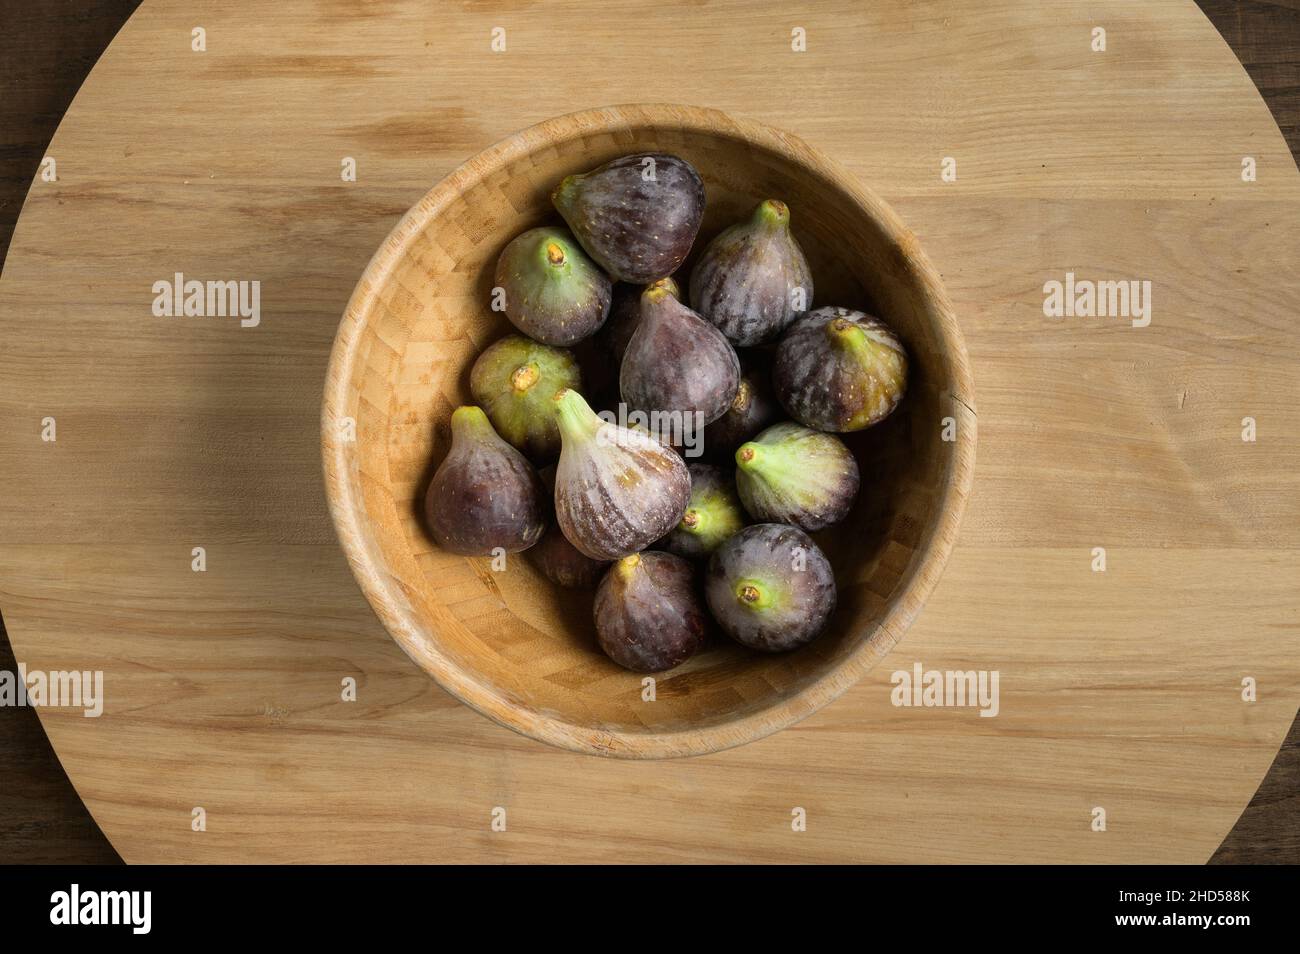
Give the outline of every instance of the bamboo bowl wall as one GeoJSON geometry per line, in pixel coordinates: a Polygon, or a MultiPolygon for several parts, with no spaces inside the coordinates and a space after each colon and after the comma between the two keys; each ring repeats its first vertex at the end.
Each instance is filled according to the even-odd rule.
{"type": "Polygon", "coordinates": [[[700,754],[744,743],[789,725],[837,697],[888,652],[917,614],[952,548],[972,476],[976,431],[969,369],[962,338],[936,273],[894,213],[857,180],[795,137],[710,110],[678,106],[631,106],[592,110],[551,120],[523,131],[475,156],[432,189],[397,225],[364,271],[342,319],[330,359],[322,412],[322,442],[327,495],[340,540],[364,593],[399,646],[447,690],[492,719],[540,740],[585,752],[636,758],[700,754]],[[893,325],[908,348],[912,368],[908,394],[895,415],[877,427],[847,437],[864,474],[859,501],[846,523],[814,535],[836,569],[840,605],[826,633],[798,652],[774,656],[753,654],[720,637],[687,664],[656,677],[654,701],[643,701],[643,676],[620,669],[599,652],[591,617],[591,592],[555,589],[520,553],[499,573],[487,561],[441,553],[423,526],[419,509],[426,484],[449,447],[449,413],[469,399],[468,371],[481,349],[512,329],[505,317],[488,309],[494,263],[507,242],[525,229],[558,220],[548,197],[561,177],[640,150],[673,153],[692,161],[707,185],[706,215],[696,249],[766,196],[781,198],[791,206],[793,228],[814,269],[816,303],[871,308],[893,325]],[[943,440],[945,417],[955,420],[956,440],[943,440]]]}

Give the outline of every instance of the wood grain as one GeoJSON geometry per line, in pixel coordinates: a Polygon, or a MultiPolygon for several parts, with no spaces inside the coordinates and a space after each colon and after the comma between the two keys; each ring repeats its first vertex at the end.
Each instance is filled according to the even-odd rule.
{"type": "Polygon", "coordinates": [[[14,645],[31,665],[105,667],[114,704],[100,721],[53,709],[41,714],[78,789],[128,860],[479,859],[1205,860],[1249,797],[1295,712],[1295,435],[1281,396],[1294,389],[1296,169],[1248,78],[1191,5],[1066,4],[1051,11],[1006,3],[811,10],[808,54],[790,55],[786,13],[664,16],[649,26],[680,41],[630,57],[620,44],[646,10],[617,5],[596,25],[573,5],[508,13],[512,47],[497,63],[485,50],[492,17],[450,6],[437,19],[398,3],[387,17],[344,18],[341,6],[284,5],[224,24],[215,13],[146,6],[91,78],[52,146],[84,171],[29,199],[0,288],[0,304],[14,333],[0,360],[10,381],[0,453],[14,475],[0,574],[14,645]],[[841,700],[797,727],[740,750],[669,765],[619,765],[548,750],[510,735],[436,691],[388,642],[352,587],[323,515],[311,433],[327,343],[355,275],[398,213],[467,154],[535,120],[586,104],[635,100],[650,76],[664,99],[707,103],[793,130],[850,166],[899,210],[939,268],[957,305],[976,371],[982,442],[975,495],[954,560],[924,614],[886,664],[841,700]],[[267,290],[261,329],[161,324],[148,313],[150,283],[180,268],[199,277],[263,278],[267,290]],[[1156,282],[1157,318],[1148,329],[1045,321],[1040,286],[1067,271],[1156,282]],[[889,706],[887,672],[919,660],[936,668],[999,668],[1006,692],[1000,717],[889,706]],[[227,41],[195,65],[187,41],[197,16],[227,41]],[[1238,178],[1244,141],[1268,175],[1248,187],[1238,178]],[[360,703],[337,703],[338,679],[352,671],[363,677],[360,703]],[[780,76],[784,102],[755,104],[751,90],[780,76]],[[1088,28],[1110,22],[1107,54],[1087,51],[1088,28]],[[59,415],[59,444],[39,444],[41,414],[59,415]],[[359,155],[360,182],[337,182],[340,156],[359,155]],[[1260,702],[1238,701],[1242,673],[1260,677],[1260,702]],[[189,573],[189,547],[208,545],[209,573],[189,573]],[[490,78],[495,101],[485,112],[466,91],[490,78]],[[510,832],[488,830],[493,805],[509,806],[510,832]],[[939,182],[941,156],[958,156],[959,182],[939,182]],[[1108,806],[1109,832],[1087,830],[1094,804],[1108,806]],[[209,831],[190,832],[189,808],[209,807],[209,831]],[[1091,546],[1109,548],[1107,573],[1088,571],[1091,546]],[[1244,414],[1262,422],[1258,443],[1239,440],[1244,414]],[[790,832],[791,806],[808,808],[809,831],[790,832]],[[549,66],[555,87],[527,82],[549,66]],[[736,24],[718,44],[717,21],[736,24]]]}

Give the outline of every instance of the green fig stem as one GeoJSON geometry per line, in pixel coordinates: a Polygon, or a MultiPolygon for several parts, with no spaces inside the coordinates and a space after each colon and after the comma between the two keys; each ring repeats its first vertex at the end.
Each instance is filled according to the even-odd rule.
{"type": "Polygon", "coordinates": [[[788,225],[790,217],[788,206],[782,201],[774,199],[768,199],[759,204],[754,215],[754,223],[759,224],[766,224],[778,226],[788,225]]]}
{"type": "Polygon", "coordinates": [[[546,242],[545,249],[546,256],[549,265],[557,268],[563,266],[566,261],[566,256],[563,248],[554,241],[546,242]]]}
{"type": "Polygon", "coordinates": [[[669,297],[674,297],[666,287],[658,282],[648,287],[643,294],[641,299],[643,304],[657,304],[665,299],[669,297]]]}
{"type": "Polygon", "coordinates": [[[511,387],[517,392],[522,394],[536,384],[540,377],[540,371],[536,363],[530,363],[515,368],[510,377],[511,387]]]}
{"type": "Polygon", "coordinates": [[[772,594],[762,582],[754,579],[743,579],[736,584],[735,592],[738,601],[747,608],[758,610],[766,609],[772,605],[772,594]]]}
{"type": "Polygon", "coordinates": [[[578,392],[572,389],[560,389],[553,398],[556,404],[559,427],[564,440],[583,441],[593,438],[603,423],[578,392]]]}
{"type": "Polygon", "coordinates": [[[864,367],[871,367],[874,362],[877,348],[864,329],[858,324],[846,318],[834,318],[826,326],[827,333],[833,345],[850,355],[864,367]]]}
{"type": "Polygon", "coordinates": [[[826,326],[828,336],[835,345],[859,353],[864,350],[868,343],[866,334],[861,327],[854,322],[846,318],[840,317],[832,320],[826,326]]]}
{"type": "Polygon", "coordinates": [[[487,432],[496,435],[485,412],[481,408],[471,405],[459,406],[452,414],[450,420],[453,439],[462,436],[467,437],[487,432]]]}
{"type": "Polygon", "coordinates": [[[665,291],[675,299],[681,300],[681,292],[680,287],[676,281],[670,276],[656,280],[646,286],[646,290],[657,289],[661,289],[665,291]]]}
{"type": "Polygon", "coordinates": [[[558,209],[562,209],[568,205],[571,192],[573,187],[581,176],[575,175],[571,175],[564,177],[552,192],[552,202],[558,209]]]}
{"type": "Polygon", "coordinates": [[[770,486],[801,487],[806,483],[808,475],[808,464],[805,455],[808,449],[783,443],[769,443],[752,442],[742,445],[737,451],[735,457],[738,468],[754,480],[770,486]]]}
{"type": "Polygon", "coordinates": [[[705,514],[697,509],[691,508],[686,511],[680,522],[681,528],[687,532],[694,534],[700,534],[704,532],[707,527],[707,518],[705,514]]]}
{"type": "Polygon", "coordinates": [[[619,560],[616,564],[615,569],[620,579],[626,582],[631,576],[636,567],[640,564],[641,560],[640,554],[635,553],[619,560]]]}

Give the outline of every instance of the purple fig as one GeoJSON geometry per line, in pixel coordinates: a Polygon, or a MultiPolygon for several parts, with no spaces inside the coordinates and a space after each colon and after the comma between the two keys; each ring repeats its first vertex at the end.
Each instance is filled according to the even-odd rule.
{"type": "Polygon", "coordinates": [[[643,285],[673,274],[689,253],[702,219],[705,201],[704,185],[695,169],[685,160],[664,154],[637,154],[618,158],[590,172],[566,177],[554,191],[552,201],[586,251],[613,279],[643,285]]]}
{"type": "Polygon", "coordinates": [[[726,412],[718,419],[706,427],[703,437],[703,452],[712,459],[725,460],[730,464],[736,449],[780,416],[780,408],[771,390],[769,361],[755,358],[753,351],[741,356],[742,375],[735,395],[726,412]]]}
{"type": "Polygon", "coordinates": [[[435,473],[425,496],[425,513],[435,541],[443,549],[459,555],[487,556],[497,549],[517,553],[537,543],[545,528],[547,509],[543,484],[529,462],[515,449],[497,435],[484,412],[476,406],[458,407],[451,417],[452,443],[448,454],[435,473]]]}
{"type": "Polygon", "coordinates": [[[880,319],[858,311],[836,307],[821,307],[795,320],[776,350],[772,381],[779,401],[796,421],[819,430],[843,432],[860,430],[883,420],[896,408],[906,390],[907,360],[902,343],[880,319]]]}
{"type": "Polygon", "coordinates": [[[661,672],[677,666],[692,656],[704,643],[707,618],[694,588],[691,565],[672,553],[648,551],[627,556],[613,565],[606,574],[596,593],[593,614],[600,647],[615,663],[637,672],[661,672]]]}
{"type": "Polygon", "coordinates": [[[558,228],[535,228],[518,236],[507,245],[498,260],[495,275],[496,285],[504,291],[506,316],[522,333],[542,343],[559,346],[570,345],[595,333],[607,318],[611,297],[611,282],[588,258],[566,230],[558,228]]]}
{"type": "Polygon", "coordinates": [[[691,492],[686,511],[677,526],[661,543],[668,551],[691,560],[706,557],[726,539],[741,529],[746,521],[731,473],[717,466],[696,463],[688,466],[691,479],[691,492]]]}
{"type": "Polygon", "coordinates": [[[790,211],[781,200],[768,199],[758,205],[748,220],[726,229],[710,243],[694,267],[690,282],[691,305],[704,317],[720,329],[738,347],[755,345],[776,339],[796,315],[807,310],[813,299],[813,279],[807,260],[790,230],[790,211]]]}
{"type": "Polygon", "coordinates": [[[609,562],[590,559],[574,547],[555,523],[551,523],[537,544],[528,551],[529,558],[552,583],[565,588],[589,588],[597,585],[609,566],[609,562]]]}
{"type": "Polygon", "coordinates": [[[580,552],[595,560],[613,560],[635,553],[662,537],[678,523],[686,508],[690,491],[690,473],[679,455],[641,430],[622,427],[599,418],[576,391],[567,390],[555,395],[563,447],[556,473],[554,500],[557,521],[565,536],[580,552]]]}
{"type": "Polygon", "coordinates": [[[671,276],[642,287],[621,283],[614,285],[612,304],[609,317],[601,330],[599,337],[605,354],[617,369],[621,364],[628,345],[640,321],[642,293],[654,287],[661,287],[676,299],[681,300],[681,292],[677,282],[671,276]]]}
{"type": "Polygon", "coordinates": [[[576,360],[569,351],[538,343],[519,335],[508,335],[487,348],[474,363],[470,377],[470,389],[475,401],[484,409],[498,434],[537,463],[554,460],[559,454],[560,438],[553,397],[560,388],[580,388],[581,378],[576,360]]]}
{"type": "Polygon", "coordinates": [[[836,607],[836,589],[833,572],[823,553],[803,531],[787,525],[767,523],[748,526],[725,541],[713,554],[706,573],[705,592],[708,607],[723,630],[736,641],[752,649],[768,652],[788,651],[807,644],[821,632],[836,607]]]}
{"type": "Polygon", "coordinates": [[[817,531],[840,521],[848,514],[857,496],[860,481],[858,463],[843,442],[836,436],[807,428],[790,421],[767,428],[752,441],[741,446],[736,453],[738,492],[746,510],[755,520],[792,524],[807,532],[817,531]]]}
{"type": "Polygon", "coordinates": [[[662,288],[650,288],[641,297],[641,320],[629,344],[620,369],[620,389],[623,399],[631,408],[645,412],[667,412],[696,420],[706,425],[722,416],[731,404],[740,382],[740,364],[736,353],[723,335],[662,288]]]}

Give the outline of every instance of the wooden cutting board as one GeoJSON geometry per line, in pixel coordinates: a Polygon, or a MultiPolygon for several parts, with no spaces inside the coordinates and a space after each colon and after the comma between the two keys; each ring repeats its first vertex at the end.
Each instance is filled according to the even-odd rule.
{"type": "Polygon", "coordinates": [[[128,862],[335,861],[1205,861],[1250,799],[1300,701],[1300,428],[1293,405],[1300,390],[1300,174],[1248,76],[1191,1],[826,3],[440,3],[303,0],[239,7],[149,2],[128,23],[82,89],[50,148],[58,180],[34,182],[0,285],[0,457],[8,480],[0,508],[0,601],[17,657],[32,670],[103,670],[104,715],[44,708],[43,722],[71,780],[128,862]],[[385,635],[352,580],[324,508],[317,435],[322,378],[335,325],[358,274],[400,214],[453,167],[492,142],[546,117],[592,106],[640,100],[704,104],[792,131],[847,165],[895,206],[944,276],[971,350],[980,425],[977,480],[958,547],[934,596],[902,644],[854,690],[796,727],[734,751],[674,762],[613,762],[552,749],[494,725],[436,688],[385,635]],[[198,280],[260,281],[260,319],[155,317],[153,284],[180,273],[198,280]],[[893,706],[891,673],[923,669],[997,671],[1000,711],[893,706]],[[1151,320],[1044,316],[1045,282],[1150,280],[1151,320]]]}

